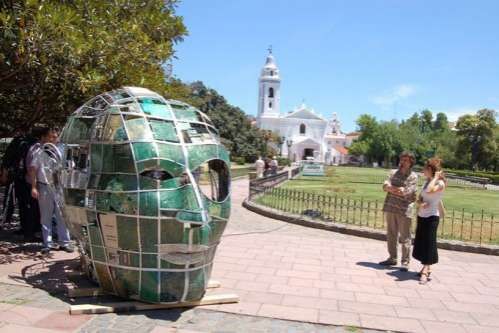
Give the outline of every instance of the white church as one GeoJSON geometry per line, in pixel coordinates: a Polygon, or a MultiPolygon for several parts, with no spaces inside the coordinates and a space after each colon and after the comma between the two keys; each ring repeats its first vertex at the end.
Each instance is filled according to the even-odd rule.
{"type": "Polygon", "coordinates": [[[258,110],[256,123],[259,128],[272,131],[280,136],[283,140],[281,155],[290,158],[292,162],[302,160],[312,157],[317,161],[335,165],[349,163],[348,147],[354,139],[358,137],[358,133],[345,134],[341,130],[337,114],[333,113],[332,118],[328,121],[321,114],[317,114],[312,108],[307,107],[304,103],[286,114],[280,114],[280,99],[281,95],[280,86],[281,82],[280,73],[270,48],[259,78],[259,91],[258,110]]]}

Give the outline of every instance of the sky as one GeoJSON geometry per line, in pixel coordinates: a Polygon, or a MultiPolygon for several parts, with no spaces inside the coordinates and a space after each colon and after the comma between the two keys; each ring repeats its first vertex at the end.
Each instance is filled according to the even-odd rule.
{"type": "Polygon", "coordinates": [[[183,0],[177,8],[177,14],[182,16],[190,34],[176,46],[176,58],[173,62],[173,76],[188,82],[200,80],[223,95],[231,104],[239,107],[248,114],[257,115],[258,78],[270,45],[281,75],[281,113],[286,113],[305,101],[306,105],[327,118],[336,112],[345,131],[355,130],[357,116],[368,113],[380,120],[401,120],[426,108],[435,112],[445,112],[451,120],[456,120],[460,115],[474,112],[485,107],[499,110],[499,1],[474,0],[434,1],[402,0],[310,0],[306,1],[282,0],[215,0],[205,1],[183,0]]]}

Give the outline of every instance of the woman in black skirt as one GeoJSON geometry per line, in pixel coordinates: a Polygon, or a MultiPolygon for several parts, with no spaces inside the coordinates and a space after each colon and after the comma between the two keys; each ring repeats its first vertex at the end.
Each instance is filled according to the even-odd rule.
{"type": "Polygon", "coordinates": [[[421,262],[423,266],[419,274],[421,284],[426,284],[431,273],[430,266],[438,262],[437,242],[437,230],[440,218],[443,213],[443,206],[441,201],[446,185],[441,166],[441,160],[437,158],[432,158],[427,161],[424,167],[423,171],[426,181],[420,194],[418,202],[419,203],[416,232],[413,250],[413,257],[421,262]]]}

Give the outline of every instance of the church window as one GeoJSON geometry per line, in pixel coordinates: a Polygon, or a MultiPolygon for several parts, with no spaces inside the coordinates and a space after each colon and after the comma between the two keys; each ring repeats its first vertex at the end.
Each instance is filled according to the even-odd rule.
{"type": "Polygon", "coordinates": [[[300,134],[304,135],[306,132],[306,128],[305,124],[301,124],[300,127],[300,134]]]}
{"type": "Polygon", "coordinates": [[[274,90],[271,86],[269,89],[269,92],[268,96],[269,98],[273,98],[274,96],[274,90]]]}
{"type": "Polygon", "coordinates": [[[269,102],[269,107],[271,110],[272,106],[272,102],[269,102]]]}
{"type": "Polygon", "coordinates": [[[272,71],[270,71],[270,76],[273,76],[274,74],[274,72],[272,71]]]}

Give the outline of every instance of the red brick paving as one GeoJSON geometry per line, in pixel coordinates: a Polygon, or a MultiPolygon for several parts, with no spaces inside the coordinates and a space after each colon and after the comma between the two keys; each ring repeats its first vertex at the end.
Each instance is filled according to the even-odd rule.
{"type": "MultiPolygon", "coordinates": [[[[220,293],[228,292],[240,294],[241,302],[237,304],[216,305],[205,308],[227,312],[336,325],[350,325],[376,329],[395,330],[407,332],[474,332],[499,332],[499,257],[440,250],[440,263],[433,268],[432,280],[426,285],[419,285],[413,274],[420,268],[417,262],[411,262],[411,273],[380,269],[374,263],[386,258],[386,244],[382,242],[297,226],[259,216],[241,207],[241,203],[247,192],[247,181],[234,181],[232,217],[221,243],[217,254],[212,278],[221,282],[223,287],[213,292],[220,293]]],[[[0,332],[44,332],[76,331],[90,316],[70,316],[64,312],[0,302],[0,332]]],[[[32,259],[0,266],[0,281],[8,283],[9,275],[19,275],[22,268],[33,264],[32,259]]],[[[57,253],[53,260],[67,259],[72,256],[57,253]]]]}
{"type": "MultiPolygon", "coordinates": [[[[262,233],[251,233],[223,238],[215,262],[213,278],[221,281],[223,285],[219,293],[225,289],[224,280],[232,292],[240,293],[242,302],[250,302],[252,310],[259,315],[283,319],[291,319],[338,325],[350,325],[376,329],[395,330],[407,332],[499,332],[499,257],[440,250],[440,263],[433,267],[432,280],[426,285],[420,285],[413,274],[420,268],[416,261],[411,262],[409,273],[381,269],[374,264],[386,258],[386,246],[384,242],[350,236],[288,224],[257,215],[244,209],[240,204],[247,192],[247,181],[234,182],[234,202],[232,220],[227,229],[226,234],[258,231],[262,233]]],[[[216,308],[222,311],[231,311],[228,305],[221,305],[216,308]]]]}

